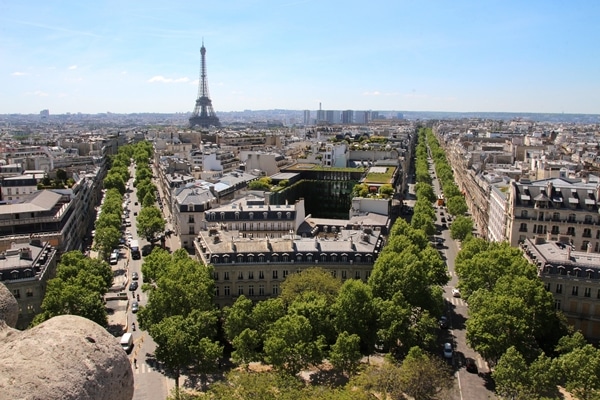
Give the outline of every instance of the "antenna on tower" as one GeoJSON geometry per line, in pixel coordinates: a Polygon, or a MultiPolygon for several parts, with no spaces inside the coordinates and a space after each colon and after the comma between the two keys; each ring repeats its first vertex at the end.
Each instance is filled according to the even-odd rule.
{"type": "Polygon", "coordinates": [[[193,113],[189,120],[190,124],[190,127],[198,126],[206,128],[210,126],[220,127],[221,126],[220,122],[213,109],[211,100],[209,95],[206,70],[206,51],[202,38],[202,46],[200,50],[201,56],[201,60],[200,77],[198,95],[193,113]]]}

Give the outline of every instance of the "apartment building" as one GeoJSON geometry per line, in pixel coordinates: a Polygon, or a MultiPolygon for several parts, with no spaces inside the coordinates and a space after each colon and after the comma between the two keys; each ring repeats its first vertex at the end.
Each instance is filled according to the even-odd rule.
{"type": "Polygon", "coordinates": [[[0,280],[11,292],[17,301],[19,309],[17,324],[17,329],[25,329],[32,321],[35,315],[41,312],[41,304],[43,300],[48,280],[54,277],[57,263],[57,249],[47,242],[43,242],[38,238],[33,237],[29,240],[18,242],[13,242],[10,247],[0,253],[0,280]]]}
{"type": "Polygon", "coordinates": [[[540,237],[550,241],[557,241],[568,244],[573,245],[576,250],[600,252],[600,218],[598,204],[600,193],[600,185],[583,181],[579,179],[553,178],[544,180],[532,181],[523,179],[519,182],[512,181],[508,194],[507,227],[508,239],[512,246],[516,246],[528,238],[534,239],[540,237]]]}
{"type": "Polygon", "coordinates": [[[303,237],[292,232],[272,239],[269,233],[245,235],[238,231],[231,231],[220,228],[212,228],[207,231],[201,231],[195,244],[197,257],[202,262],[214,265],[215,301],[220,308],[232,304],[238,296],[243,295],[255,301],[277,296],[280,292],[281,285],[288,275],[312,267],[320,267],[330,272],[333,276],[342,280],[351,279],[368,280],[377,256],[384,243],[379,231],[366,228],[359,230],[346,230],[315,237],[303,237]]]}
{"type": "Polygon", "coordinates": [[[600,255],[591,251],[591,247],[584,251],[579,251],[573,246],[564,244],[539,237],[534,239],[527,238],[521,245],[525,256],[530,262],[536,265],[540,279],[544,282],[545,288],[553,294],[555,302],[555,308],[563,312],[571,325],[588,339],[595,342],[600,341],[600,255]]]}

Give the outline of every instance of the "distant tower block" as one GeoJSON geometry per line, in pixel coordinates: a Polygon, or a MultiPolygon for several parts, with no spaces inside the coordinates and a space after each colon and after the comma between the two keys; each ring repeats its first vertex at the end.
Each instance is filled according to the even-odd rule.
{"type": "Polygon", "coordinates": [[[201,57],[200,81],[199,86],[198,95],[192,117],[189,119],[190,127],[198,126],[206,128],[210,126],[221,127],[220,122],[213,109],[211,100],[209,96],[206,69],[206,61],[205,57],[206,51],[203,42],[200,51],[201,57]]]}

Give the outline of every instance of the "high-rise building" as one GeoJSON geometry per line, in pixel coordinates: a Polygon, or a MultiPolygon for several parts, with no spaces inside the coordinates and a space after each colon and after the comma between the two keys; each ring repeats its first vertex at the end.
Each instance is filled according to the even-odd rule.
{"type": "Polygon", "coordinates": [[[310,116],[311,118],[311,114],[310,110],[304,110],[304,115],[303,122],[305,126],[311,125],[311,121],[310,116]]]}

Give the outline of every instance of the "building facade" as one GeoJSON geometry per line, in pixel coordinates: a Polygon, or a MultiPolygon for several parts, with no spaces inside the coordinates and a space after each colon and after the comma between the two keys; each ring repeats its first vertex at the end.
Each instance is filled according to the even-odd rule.
{"type": "Polygon", "coordinates": [[[512,181],[508,194],[507,219],[507,227],[508,239],[512,246],[516,246],[527,238],[534,239],[539,237],[551,241],[556,241],[572,245],[579,251],[586,251],[590,250],[595,253],[600,252],[600,217],[598,203],[598,198],[600,194],[600,186],[594,183],[588,183],[578,179],[555,178],[537,181],[530,181],[523,179],[519,182],[512,181]]]}
{"type": "Polygon", "coordinates": [[[29,242],[13,243],[11,247],[0,253],[0,280],[11,292],[17,301],[19,309],[17,324],[17,329],[26,329],[32,321],[35,315],[41,312],[41,306],[45,293],[48,280],[54,277],[57,263],[57,249],[49,244],[33,237],[29,242]]]}
{"type": "Polygon", "coordinates": [[[544,282],[545,288],[553,294],[556,309],[562,311],[571,325],[588,339],[596,343],[600,341],[600,254],[589,251],[578,251],[571,246],[560,243],[547,241],[541,237],[534,239],[525,239],[521,246],[527,259],[536,265],[540,279],[544,282]]]}

